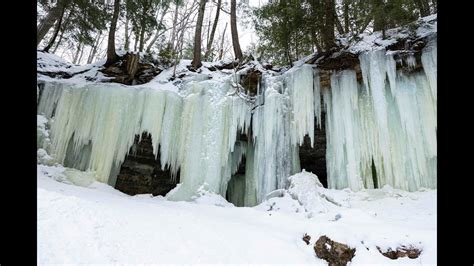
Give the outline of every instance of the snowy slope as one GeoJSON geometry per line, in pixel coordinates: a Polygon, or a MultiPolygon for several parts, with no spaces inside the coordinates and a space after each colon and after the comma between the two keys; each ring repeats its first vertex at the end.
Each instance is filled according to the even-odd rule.
{"type": "MultiPolygon", "coordinates": [[[[75,263],[194,263],[228,263],[313,264],[326,265],[326,261],[316,258],[312,247],[320,235],[326,235],[336,241],[342,242],[358,249],[350,265],[365,265],[369,263],[376,265],[397,265],[401,264],[424,265],[436,264],[436,191],[405,192],[387,187],[377,190],[366,190],[355,193],[348,190],[332,190],[317,188],[324,193],[344,204],[340,207],[335,205],[324,212],[310,216],[298,202],[287,195],[279,198],[272,198],[253,208],[239,208],[228,205],[222,206],[218,195],[214,199],[218,206],[212,205],[212,196],[203,201],[185,202],[171,202],[162,197],[147,195],[128,196],[107,185],[96,182],[87,187],[80,187],[59,182],[62,168],[38,165],[38,264],[75,263]],[[396,248],[400,244],[411,244],[423,249],[420,258],[391,260],[383,256],[377,250],[375,246],[396,248]],[[307,245],[301,240],[305,232],[311,236],[311,245],[307,245]]],[[[307,176],[312,174],[302,173],[307,176]]]]}

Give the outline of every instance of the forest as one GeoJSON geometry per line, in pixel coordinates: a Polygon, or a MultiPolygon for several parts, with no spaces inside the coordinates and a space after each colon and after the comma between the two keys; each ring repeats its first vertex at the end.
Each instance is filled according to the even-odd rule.
{"type": "Polygon", "coordinates": [[[270,1],[267,5],[264,0],[225,1],[151,0],[100,1],[82,0],[64,0],[50,1],[38,0],[37,48],[43,51],[61,55],[74,64],[91,63],[105,57],[107,65],[113,63],[118,57],[116,50],[149,53],[159,56],[162,60],[172,63],[182,59],[193,59],[193,68],[198,68],[202,61],[217,61],[225,58],[243,60],[244,57],[253,56],[264,62],[283,65],[288,65],[316,51],[321,52],[346,45],[349,40],[358,38],[359,33],[380,31],[405,25],[417,19],[437,12],[437,0],[341,0],[298,0],[270,1]],[[249,28],[259,37],[247,44],[243,53],[239,40],[238,22],[244,28],[249,28]]]}

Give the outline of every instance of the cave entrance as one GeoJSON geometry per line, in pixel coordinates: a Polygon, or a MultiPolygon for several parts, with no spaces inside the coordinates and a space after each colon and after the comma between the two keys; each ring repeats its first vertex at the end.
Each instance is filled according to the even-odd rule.
{"type": "Polygon", "coordinates": [[[175,179],[173,179],[170,169],[161,170],[160,152],[155,160],[153,152],[152,139],[151,135],[144,131],[141,136],[141,141],[139,135],[135,135],[134,143],[121,166],[116,179],[115,188],[129,195],[144,194],[151,194],[154,196],[162,195],[163,197],[179,183],[179,170],[175,179]]]}
{"type": "Polygon", "coordinates": [[[326,142],[325,119],[325,113],[321,111],[321,128],[317,127],[316,119],[315,117],[314,144],[312,148],[311,145],[310,139],[307,134],[304,138],[304,143],[299,147],[299,151],[300,163],[301,169],[305,169],[307,172],[311,172],[317,176],[319,180],[326,189],[328,186],[327,178],[326,157],[326,142]]]}
{"type": "Polygon", "coordinates": [[[246,169],[246,159],[245,152],[247,149],[247,135],[241,135],[235,144],[234,151],[230,156],[237,156],[233,158],[238,164],[232,167],[232,176],[227,185],[226,195],[225,196],[227,201],[233,203],[237,207],[245,207],[246,169]]]}

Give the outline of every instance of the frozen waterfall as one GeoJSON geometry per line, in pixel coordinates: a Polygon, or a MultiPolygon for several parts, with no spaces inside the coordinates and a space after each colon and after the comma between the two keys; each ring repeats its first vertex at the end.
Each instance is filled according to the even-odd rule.
{"type": "MultiPolygon", "coordinates": [[[[327,136],[327,162],[329,187],[339,189],[348,187],[354,190],[365,188],[381,187],[387,184],[396,188],[412,191],[422,188],[436,188],[437,168],[437,149],[436,90],[436,42],[431,42],[424,48],[421,59],[423,67],[422,71],[408,74],[396,70],[396,62],[391,54],[386,54],[384,49],[360,55],[363,84],[357,83],[355,71],[348,70],[333,74],[331,78],[331,87],[323,89],[323,96],[327,114],[326,124],[327,136]],[[373,176],[372,162],[376,168],[373,176]]],[[[406,63],[413,64],[413,58],[406,63]]]]}
{"type": "MultiPolygon", "coordinates": [[[[185,83],[179,92],[141,85],[132,87],[109,83],[85,83],[80,85],[63,82],[45,81],[39,98],[38,113],[51,120],[51,141],[48,152],[60,163],[80,170],[93,172],[96,180],[114,185],[119,170],[134,141],[135,136],[147,131],[151,135],[154,155],[160,154],[161,167],[170,167],[174,179],[179,169],[181,186],[167,198],[174,200],[189,200],[202,188],[224,196],[228,193],[239,205],[250,206],[261,203],[272,190],[288,187],[287,177],[301,171],[298,150],[307,134],[313,147],[315,126],[320,127],[322,115],[326,115],[328,184],[330,188],[359,190],[365,188],[381,187],[386,184],[399,188],[412,191],[421,187],[436,188],[436,166],[437,157],[436,122],[437,102],[436,43],[430,43],[423,51],[421,59],[424,70],[408,74],[396,70],[396,60],[382,49],[359,55],[363,82],[358,82],[354,69],[331,74],[330,87],[321,87],[319,73],[312,65],[304,65],[293,68],[281,75],[263,74],[256,105],[234,94],[231,77],[221,80],[195,80],[185,83]],[[245,175],[239,175],[232,179],[245,156],[245,175]],[[240,134],[248,136],[248,141],[239,141],[240,134]]],[[[414,57],[404,63],[413,64],[414,57]]]]}

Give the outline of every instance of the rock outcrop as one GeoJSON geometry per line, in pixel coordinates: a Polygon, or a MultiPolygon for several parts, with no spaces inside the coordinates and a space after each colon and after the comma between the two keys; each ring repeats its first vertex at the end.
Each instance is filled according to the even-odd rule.
{"type": "Polygon", "coordinates": [[[319,238],[316,242],[314,246],[315,254],[316,252],[317,257],[323,259],[327,261],[329,266],[345,266],[350,261],[351,261],[355,254],[355,248],[351,248],[346,245],[332,240],[324,235],[319,238]]]}

